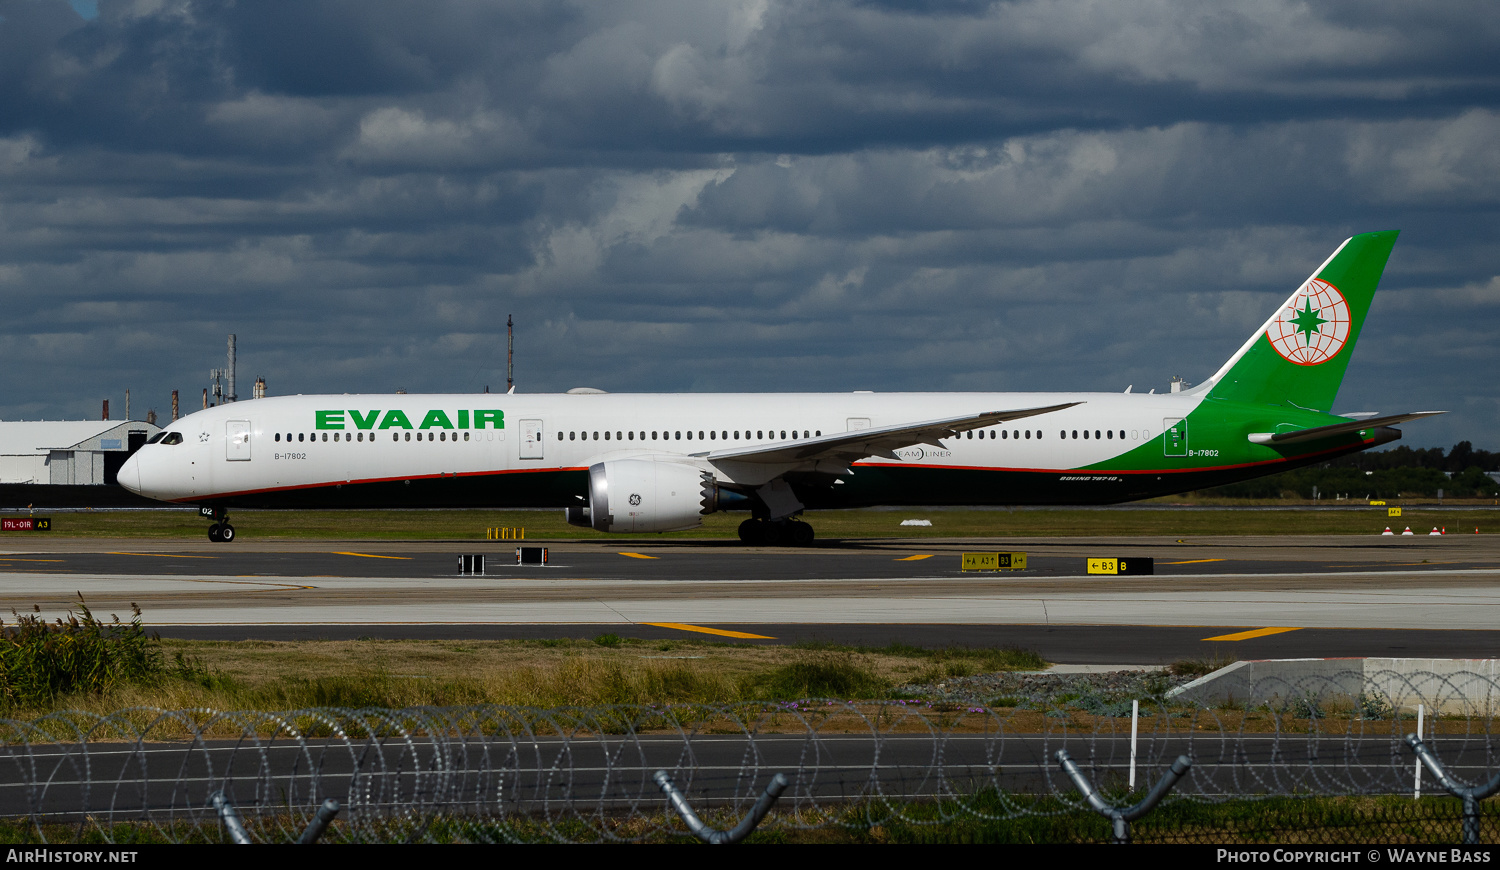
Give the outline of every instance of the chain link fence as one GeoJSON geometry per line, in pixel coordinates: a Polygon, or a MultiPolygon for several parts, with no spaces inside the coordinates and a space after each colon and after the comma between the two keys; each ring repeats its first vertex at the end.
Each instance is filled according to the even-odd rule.
{"type": "Polygon", "coordinates": [[[1479,797],[1464,805],[1419,764],[1404,736],[1418,732],[1418,704],[1423,714],[1421,737],[1453,787],[1500,786],[1494,713],[1500,685],[1487,674],[1425,674],[1350,682],[1349,675],[1249,684],[1213,701],[1158,697],[1122,703],[1085,694],[1038,704],[1000,697],[987,705],[812,700],[779,704],[637,706],[545,710],[494,706],[389,710],[310,709],[279,713],[133,709],[107,715],[61,712],[31,721],[0,720],[6,773],[0,779],[0,816],[12,842],[230,842],[237,817],[249,842],[296,842],[329,799],[339,806],[322,842],[629,842],[689,839],[694,834],[664,793],[660,770],[705,826],[725,831],[744,818],[780,773],[785,787],[752,836],[784,842],[1077,842],[1115,839],[1119,831],[1099,808],[1135,805],[1182,757],[1190,762],[1165,799],[1128,825],[1133,842],[1435,844],[1500,841],[1500,809],[1479,797]],[[1097,795],[1093,807],[1058,762],[1063,749],[1097,795]]]}

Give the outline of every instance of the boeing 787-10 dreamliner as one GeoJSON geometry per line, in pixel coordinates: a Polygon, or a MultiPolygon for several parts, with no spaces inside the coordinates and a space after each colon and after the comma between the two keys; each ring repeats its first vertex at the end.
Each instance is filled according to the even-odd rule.
{"type": "Polygon", "coordinates": [[[569,522],[609,533],[661,532],[694,528],[716,510],[748,511],[738,534],[748,543],[809,544],[814,529],[799,518],[806,510],[882,505],[1093,505],[1130,501],[1244,480],[1364,450],[1400,438],[1394,424],[1441,412],[1427,411],[1354,419],[1329,413],[1397,233],[1377,232],[1348,238],[1210,379],[1179,393],[955,393],[608,394],[588,389],[561,394],[329,395],[276,397],[214,407],[174,421],[124,464],[117,478],[128,490],[162,501],[197,504],[212,519],[211,540],[234,540],[227,512],[234,507],[552,507],[564,509],[569,522]]]}

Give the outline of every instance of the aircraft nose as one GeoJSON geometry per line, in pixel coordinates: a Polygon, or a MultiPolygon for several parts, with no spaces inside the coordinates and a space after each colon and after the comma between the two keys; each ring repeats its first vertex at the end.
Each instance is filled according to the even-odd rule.
{"type": "Polygon", "coordinates": [[[138,495],[142,494],[139,454],[135,454],[126,459],[118,471],[117,480],[120,485],[129,491],[138,495]]]}

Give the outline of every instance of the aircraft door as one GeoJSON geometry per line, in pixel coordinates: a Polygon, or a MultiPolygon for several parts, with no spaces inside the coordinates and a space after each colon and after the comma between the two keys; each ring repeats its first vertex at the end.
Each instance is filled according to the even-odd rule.
{"type": "Polygon", "coordinates": [[[522,419],[520,423],[523,438],[520,447],[519,458],[524,460],[531,459],[539,460],[544,458],[543,443],[543,421],[534,419],[528,420],[522,419]]]}
{"type": "Polygon", "coordinates": [[[249,420],[231,420],[226,422],[226,458],[230,461],[249,461],[251,457],[251,425],[249,420]]]}
{"type": "Polygon", "coordinates": [[[1184,457],[1188,455],[1188,435],[1185,419],[1179,418],[1166,418],[1163,423],[1163,431],[1164,455],[1170,457],[1184,457]]]}

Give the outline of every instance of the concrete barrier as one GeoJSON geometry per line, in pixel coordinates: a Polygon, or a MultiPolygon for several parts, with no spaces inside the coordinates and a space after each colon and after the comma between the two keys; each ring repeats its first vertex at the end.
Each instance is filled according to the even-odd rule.
{"type": "Polygon", "coordinates": [[[1290,704],[1300,700],[1316,700],[1321,704],[1340,702],[1414,709],[1420,703],[1432,712],[1493,716],[1500,708],[1500,659],[1352,658],[1240,661],[1167,692],[1167,698],[1206,704],[1290,704]]]}

